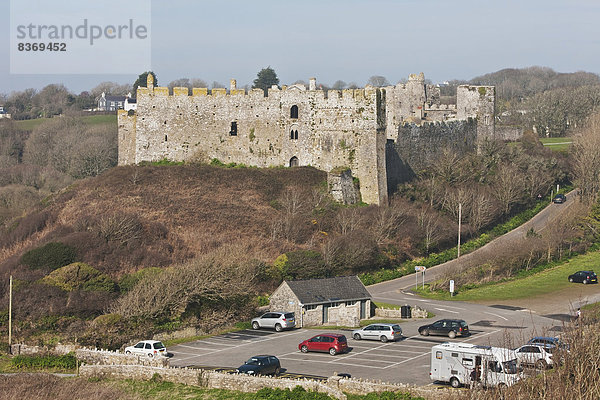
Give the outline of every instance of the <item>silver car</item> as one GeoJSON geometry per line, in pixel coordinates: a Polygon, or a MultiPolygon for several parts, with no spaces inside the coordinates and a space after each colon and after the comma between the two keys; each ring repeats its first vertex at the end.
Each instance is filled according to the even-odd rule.
{"type": "Polygon", "coordinates": [[[394,341],[400,339],[402,336],[402,331],[401,327],[397,324],[383,323],[377,324],[372,324],[352,332],[352,337],[356,340],[367,339],[376,340],[380,340],[381,342],[394,341]]]}
{"type": "Polygon", "coordinates": [[[251,321],[252,327],[253,329],[266,328],[274,328],[278,333],[284,329],[290,329],[295,327],[295,314],[292,312],[268,312],[259,317],[255,318],[251,321]]]}

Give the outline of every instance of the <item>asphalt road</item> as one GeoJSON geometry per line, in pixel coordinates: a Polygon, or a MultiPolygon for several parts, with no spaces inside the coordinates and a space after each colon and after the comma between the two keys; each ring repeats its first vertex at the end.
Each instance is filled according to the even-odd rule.
{"type": "MultiPolygon", "coordinates": [[[[277,356],[281,361],[284,374],[304,374],[319,377],[325,377],[340,373],[348,373],[353,376],[392,382],[422,385],[432,384],[429,378],[430,350],[433,345],[447,341],[454,341],[506,347],[517,347],[536,335],[546,335],[555,336],[561,332],[564,319],[569,319],[568,310],[544,316],[527,309],[527,304],[513,306],[476,304],[423,299],[409,292],[415,286],[415,274],[367,287],[374,300],[401,305],[408,304],[426,309],[437,316],[432,320],[408,320],[401,323],[404,338],[399,342],[387,343],[351,339],[351,332],[319,329],[298,329],[277,333],[267,330],[234,332],[168,348],[172,355],[171,366],[205,366],[232,369],[239,366],[252,355],[271,354],[277,356]],[[298,349],[298,344],[303,340],[324,332],[346,334],[351,351],[334,356],[318,353],[303,354],[298,349]],[[466,319],[473,334],[467,338],[423,337],[418,334],[418,327],[442,318],[466,319]]],[[[515,246],[532,227],[536,232],[541,231],[567,210],[574,202],[574,194],[569,192],[566,204],[551,204],[526,224],[504,235],[478,250],[455,260],[428,269],[425,282],[434,280],[459,268],[466,268],[475,257],[490,257],[503,246],[515,246]]]]}

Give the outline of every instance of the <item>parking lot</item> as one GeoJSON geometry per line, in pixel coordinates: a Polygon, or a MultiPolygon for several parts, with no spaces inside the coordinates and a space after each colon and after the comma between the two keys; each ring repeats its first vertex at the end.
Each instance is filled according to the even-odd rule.
{"type": "MultiPolygon", "coordinates": [[[[338,330],[297,329],[277,333],[271,330],[248,330],[229,333],[168,348],[173,355],[170,365],[219,368],[225,370],[233,370],[252,356],[262,354],[276,355],[281,361],[283,376],[303,376],[326,377],[339,373],[347,373],[357,377],[394,382],[412,383],[422,385],[431,383],[429,376],[430,350],[432,346],[450,340],[446,337],[423,337],[418,335],[409,335],[396,342],[382,343],[378,341],[355,340],[351,338],[351,331],[338,330]],[[327,353],[301,353],[298,349],[298,342],[324,332],[346,334],[350,350],[346,353],[332,356],[327,353]]],[[[457,338],[451,341],[468,342],[488,344],[491,337],[502,329],[485,326],[471,326],[472,335],[466,338],[457,338]]],[[[417,331],[411,327],[408,331],[417,331]]]]}

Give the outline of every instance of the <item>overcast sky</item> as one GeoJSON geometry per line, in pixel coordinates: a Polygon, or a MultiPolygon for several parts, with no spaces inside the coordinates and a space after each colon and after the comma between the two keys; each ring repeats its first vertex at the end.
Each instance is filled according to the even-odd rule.
{"type": "MultiPolygon", "coordinates": [[[[250,84],[260,69],[267,66],[274,68],[283,84],[315,76],[319,82],[331,84],[339,79],[364,85],[371,75],[383,75],[393,84],[412,73],[421,72],[434,82],[456,79],[466,79],[505,68],[518,68],[537,65],[550,67],[559,72],[586,71],[600,73],[600,1],[596,0],[324,0],[219,0],[152,0],[151,5],[151,66],[161,85],[181,77],[196,78],[228,84],[230,78],[236,78],[239,86],[250,84]]],[[[31,87],[38,88],[50,83],[62,83],[75,93],[90,89],[104,80],[131,84],[142,70],[126,75],[87,75],[83,70],[81,75],[10,75],[10,0],[0,0],[0,94],[31,87]]],[[[40,9],[52,7],[53,1],[39,1],[40,9]]],[[[117,59],[107,59],[105,63],[118,63],[117,59]]]]}

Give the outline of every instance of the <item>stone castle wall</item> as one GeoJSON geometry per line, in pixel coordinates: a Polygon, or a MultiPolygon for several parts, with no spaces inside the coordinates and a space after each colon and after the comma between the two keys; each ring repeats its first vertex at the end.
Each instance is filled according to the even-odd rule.
{"type": "Polygon", "coordinates": [[[426,123],[421,125],[411,124],[405,124],[399,128],[396,139],[388,141],[386,154],[388,182],[389,191],[393,192],[398,184],[409,181],[417,176],[419,172],[435,161],[442,151],[449,149],[461,155],[473,150],[476,146],[478,131],[478,124],[477,120],[470,118],[466,120],[457,120],[444,122],[426,123]]]}
{"type": "Polygon", "coordinates": [[[361,183],[362,201],[379,204],[387,195],[385,169],[381,169],[384,161],[377,161],[385,146],[385,128],[381,117],[385,102],[385,91],[374,88],[328,92],[327,98],[322,90],[307,91],[303,86],[295,85],[284,90],[270,89],[266,97],[261,89],[253,89],[246,95],[243,90],[214,90],[209,95],[207,90],[195,89],[190,97],[186,88],[174,88],[174,95],[169,95],[167,88],[139,88],[136,115],[131,116],[124,112],[119,113],[119,165],[166,159],[180,161],[196,159],[207,160],[215,158],[225,163],[234,162],[258,167],[308,165],[327,171],[348,166],[361,183]]]}
{"type": "MultiPolygon", "coordinates": [[[[495,87],[461,85],[457,91],[457,105],[441,105],[439,87],[425,84],[423,73],[410,75],[407,82],[390,87],[323,91],[316,89],[316,81],[311,77],[309,89],[302,85],[269,89],[266,97],[262,89],[253,89],[247,92],[237,89],[233,79],[229,91],[221,89],[194,88],[190,97],[188,88],[174,88],[172,96],[166,87],[154,87],[150,80],[147,88],[138,87],[136,112],[132,114],[122,111],[118,112],[119,135],[119,166],[166,159],[174,161],[208,161],[212,159],[261,167],[280,166],[311,166],[326,171],[348,169],[359,181],[361,200],[366,203],[381,204],[386,202],[389,183],[393,189],[401,177],[387,174],[396,172],[409,177],[410,171],[390,169],[386,157],[390,154],[385,140],[396,142],[405,124],[426,125],[432,122],[466,121],[470,118],[477,119],[476,132],[477,137],[494,137],[494,119],[495,87]]],[[[471,140],[472,131],[468,130],[462,135],[452,135],[454,139],[476,146],[471,140]]],[[[431,147],[425,143],[422,148],[431,147]]]]}

